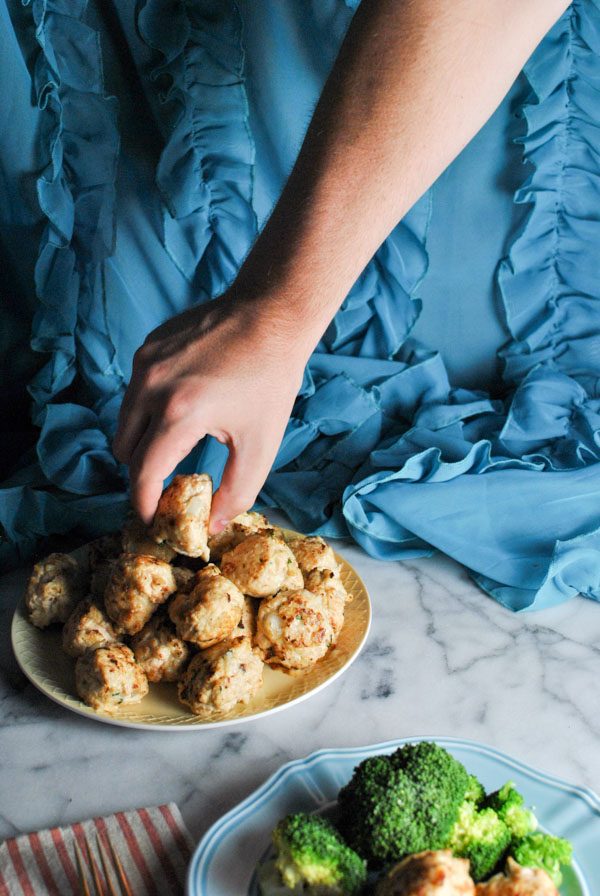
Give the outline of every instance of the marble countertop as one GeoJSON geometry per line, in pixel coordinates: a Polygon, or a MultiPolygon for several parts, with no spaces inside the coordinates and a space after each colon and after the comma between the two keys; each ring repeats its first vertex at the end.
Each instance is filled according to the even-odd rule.
{"type": "Polygon", "coordinates": [[[362,745],[412,735],[452,736],[480,741],[574,783],[600,790],[600,701],[597,682],[600,669],[600,605],[578,598],[556,609],[514,616],[480,591],[462,568],[443,556],[403,563],[374,561],[353,545],[343,544],[338,549],[356,567],[370,591],[373,607],[372,629],[363,652],[345,674],[307,701],[261,720],[208,731],[149,732],[120,728],[84,719],[56,705],[35,690],[19,671],[10,646],[10,620],[27,576],[23,569],[0,578],[0,838],[131,807],[176,801],[193,836],[198,838],[212,822],[253,790],[283,763],[323,747],[362,745]]]}

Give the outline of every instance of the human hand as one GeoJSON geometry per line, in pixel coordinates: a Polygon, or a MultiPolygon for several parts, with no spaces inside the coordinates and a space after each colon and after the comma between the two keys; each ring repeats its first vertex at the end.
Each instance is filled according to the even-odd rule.
{"type": "Polygon", "coordinates": [[[135,354],[131,381],[123,401],[113,447],[116,458],[130,467],[132,503],[145,523],[151,523],[165,478],[207,433],[228,446],[229,455],[220,486],[213,500],[210,531],[219,531],[228,520],[251,507],[267,476],[277,452],[301,381],[306,358],[296,339],[271,314],[259,313],[253,304],[236,301],[228,295],[186,311],[154,330],[135,354]]]}

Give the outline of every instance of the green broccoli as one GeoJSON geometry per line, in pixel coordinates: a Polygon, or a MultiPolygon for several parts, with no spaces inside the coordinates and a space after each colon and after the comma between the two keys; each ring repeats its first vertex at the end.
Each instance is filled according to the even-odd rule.
{"type": "Polygon", "coordinates": [[[534,813],[525,806],[524,798],[516,789],[514,782],[509,781],[498,790],[490,794],[485,800],[484,805],[494,810],[509,828],[512,838],[517,839],[522,838],[537,828],[537,820],[534,813]]]}
{"type": "Polygon", "coordinates": [[[473,802],[466,800],[460,808],[458,818],[445,845],[455,856],[469,859],[471,876],[476,882],[484,879],[492,873],[506,852],[511,841],[510,831],[505,823],[492,808],[478,808],[473,802]]]}
{"type": "Polygon", "coordinates": [[[478,806],[482,803],[486,796],[484,787],[475,776],[469,774],[469,784],[464,799],[478,806]]]}
{"type": "Polygon", "coordinates": [[[528,834],[514,843],[510,850],[510,855],[521,865],[541,868],[547,872],[558,888],[562,882],[562,875],[561,866],[570,866],[572,859],[572,846],[567,840],[538,831],[528,834]]]}
{"type": "Polygon", "coordinates": [[[273,832],[273,841],[277,851],[275,865],[285,885],[291,889],[301,883],[304,887],[302,892],[308,896],[313,890],[321,896],[355,896],[361,889],[366,879],[366,862],[345,844],[336,828],[321,816],[302,813],[290,814],[279,822],[273,832]]]}
{"type": "Polygon", "coordinates": [[[421,742],[403,746],[390,755],[375,756],[364,761],[355,768],[352,779],[340,792],[338,799],[340,829],[350,846],[374,866],[396,861],[408,854],[441,848],[445,845],[466,794],[473,786],[473,781],[460,762],[435,743],[421,742]]]}

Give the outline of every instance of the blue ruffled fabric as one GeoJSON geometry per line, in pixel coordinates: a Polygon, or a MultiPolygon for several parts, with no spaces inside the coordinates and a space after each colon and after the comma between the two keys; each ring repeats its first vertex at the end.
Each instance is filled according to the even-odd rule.
{"type": "Polygon", "coordinates": [[[244,81],[244,54],[241,42],[241,19],[234,0],[199,0],[193,3],[175,3],[171,0],[148,0],[139,14],[140,33],[149,46],[160,52],[163,61],[152,70],[152,80],[163,86],[161,94],[165,115],[164,125],[168,138],[157,168],[157,184],[165,204],[163,219],[165,247],[185,276],[192,279],[202,260],[197,285],[204,295],[211,297],[221,292],[233,279],[257,232],[256,218],[252,203],[254,145],[248,122],[248,109],[244,81]]]}
{"type": "Polygon", "coordinates": [[[113,507],[112,520],[117,520],[125,507],[122,478],[110,448],[103,410],[125,385],[105,329],[102,263],[114,250],[114,204],[116,167],[119,148],[116,99],[104,95],[101,51],[97,32],[82,21],[88,4],[83,0],[33,0],[31,5],[39,51],[32,79],[40,115],[41,142],[46,152],[45,166],[37,182],[38,206],[46,221],[35,269],[35,286],[39,304],[33,323],[31,343],[34,350],[50,355],[28,387],[33,400],[32,417],[40,432],[37,445],[37,462],[26,485],[22,473],[5,485],[0,503],[0,520],[4,537],[0,549],[0,559],[9,562],[27,555],[42,534],[66,532],[79,522],[89,535],[98,531],[88,508],[101,505],[113,507]],[[76,382],[88,393],[89,406],[62,402],[59,397],[76,382]],[[85,351],[91,339],[94,343],[95,353],[85,351]],[[110,490],[114,493],[97,498],[90,497],[110,490]],[[53,494],[52,486],[62,490],[60,495],[53,494]]]}
{"type": "Polygon", "coordinates": [[[597,112],[600,95],[600,11],[597,4],[574,2],[524,68],[533,93],[523,109],[527,130],[522,142],[530,173],[514,200],[532,207],[497,276],[512,340],[501,353],[506,361],[505,380],[515,387],[502,406],[474,409],[469,395],[421,408],[410,429],[374,453],[344,493],[344,515],[353,536],[374,555],[400,558],[405,554],[395,532],[406,529],[471,567],[475,580],[496,599],[513,609],[539,608],[553,605],[578,592],[600,600],[600,556],[598,550],[600,475],[600,302],[596,246],[600,245],[600,135],[597,112]]]}
{"type": "MultiPolygon", "coordinates": [[[[371,555],[395,561],[441,550],[465,564],[483,589],[514,610],[551,606],[578,592],[600,600],[600,318],[596,248],[600,241],[600,135],[595,113],[600,97],[600,4],[576,0],[532,56],[524,71],[530,93],[523,105],[521,144],[527,173],[513,196],[522,222],[496,275],[510,341],[501,350],[506,379],[493,393],[454,386],[440,351],[414,336],[431,267],[430,231],[436,215],[459,226],[442,197],[460,170],[460,159],[398,225],[359,278],[311,359],[278,456],[261,496],[262,505],[284,508],[297,528],[333,537],[351,534],[371,555]]],[[[33,327],[33,347],[49,359],[31,385],[35,421],[41,430],[34,459],[5,483],[0,496],[0,521],[6,535],[0,556],[6,562],[33,550],[40,535],[77,528],[87,535],[117,526],[126,505],[125,482],[109,448],[133,353],[146,332],[189,304],[221,293],[232,280],[289,171],[315,101],[358,0],[319,0],[300,17],[294,5],[266,0],[262,12],[249,2],[146,0],[137,19],[141,46],[121,9],[119,13],[136,66],[121,82],[135,93],[139,123],[126,127],[121,165],[116,101],[105,93],[98,33],[82,0],[32,0],[39,52],[34,75],[46,163],[38,182],[39,211],[46,221],[35,274],[39,308],[33,327]],[[260,70],[270,63],[262,48],[270,43],[280,71],[270,94],[260,70]],[[147,143],[156,168],[156,194],[147,186],[147,160],[131,165],[147,143]],[[281,133],[276,113],[290,131],[281,133]]],[[[209,438],[190,455],[180,470],[209,470],[218,481],[226,455],[223,447],[209,438]]],[[[473,253],[487,236],[464,227],[473,253]]],[[[468,301],[481,307],[476,284],[468,301]]],[[[461,261],[446,257],[447,270],[461,261]]]]}

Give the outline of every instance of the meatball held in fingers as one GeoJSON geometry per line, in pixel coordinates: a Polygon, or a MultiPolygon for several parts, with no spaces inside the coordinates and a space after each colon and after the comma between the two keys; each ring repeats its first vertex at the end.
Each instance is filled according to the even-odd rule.
{"type": "Polygon", "coordinates": [[[163,492],[159,500],[151,530],[152,538],[159,544],[165,543],[179,554],[208,561],[210,554],[208,546],[208,531],[212,499],[212,478],[207,474],[177,475],[163,492]]]}
{"type": "Polygon", "coordinates": [[[244,608],[244,596],[235,584],[220,573],[217,567],[211,564],[196,574],[188,590],[177,594],[169,605],[169,614],[176,627],[179,637],[195,644],[201,648],[205,648],[229,638],[240,622],[244,608]]]}
{"type": "Polygon", "coordinates": [[[189,707],[195,715],[206,718],[216,713],[226,713],[233,709],[238,703],[247,704],[263,685],[263,663],[257,651],[253,649],[249,640],[242,637],[231,641],[220,643],[197,654],[187,668],[178,686],[179,697],[181,702],[189,707]]]}
{"type": "Polygon", "coordinates": [[[143,555],[123,554],[114,564],[105,592],[105,607],[110,618],[121,627],[126,634],[133,635],[140,631],[159,606],[167,600],[177,589],[177,584],[172,567],[166,562],[153,557],[143,555]]]}
{"type": "Polygon", "coordinates": [[[86,704],[97,710],[114,710],[122,705],[140,702],[148,691],[148,682],[145,674],[135,661],[133,653],[129,647],[121,644],[114,644],[89,651],[79,657],[75,665],[76,688],[78,694],[86,704]]]}

